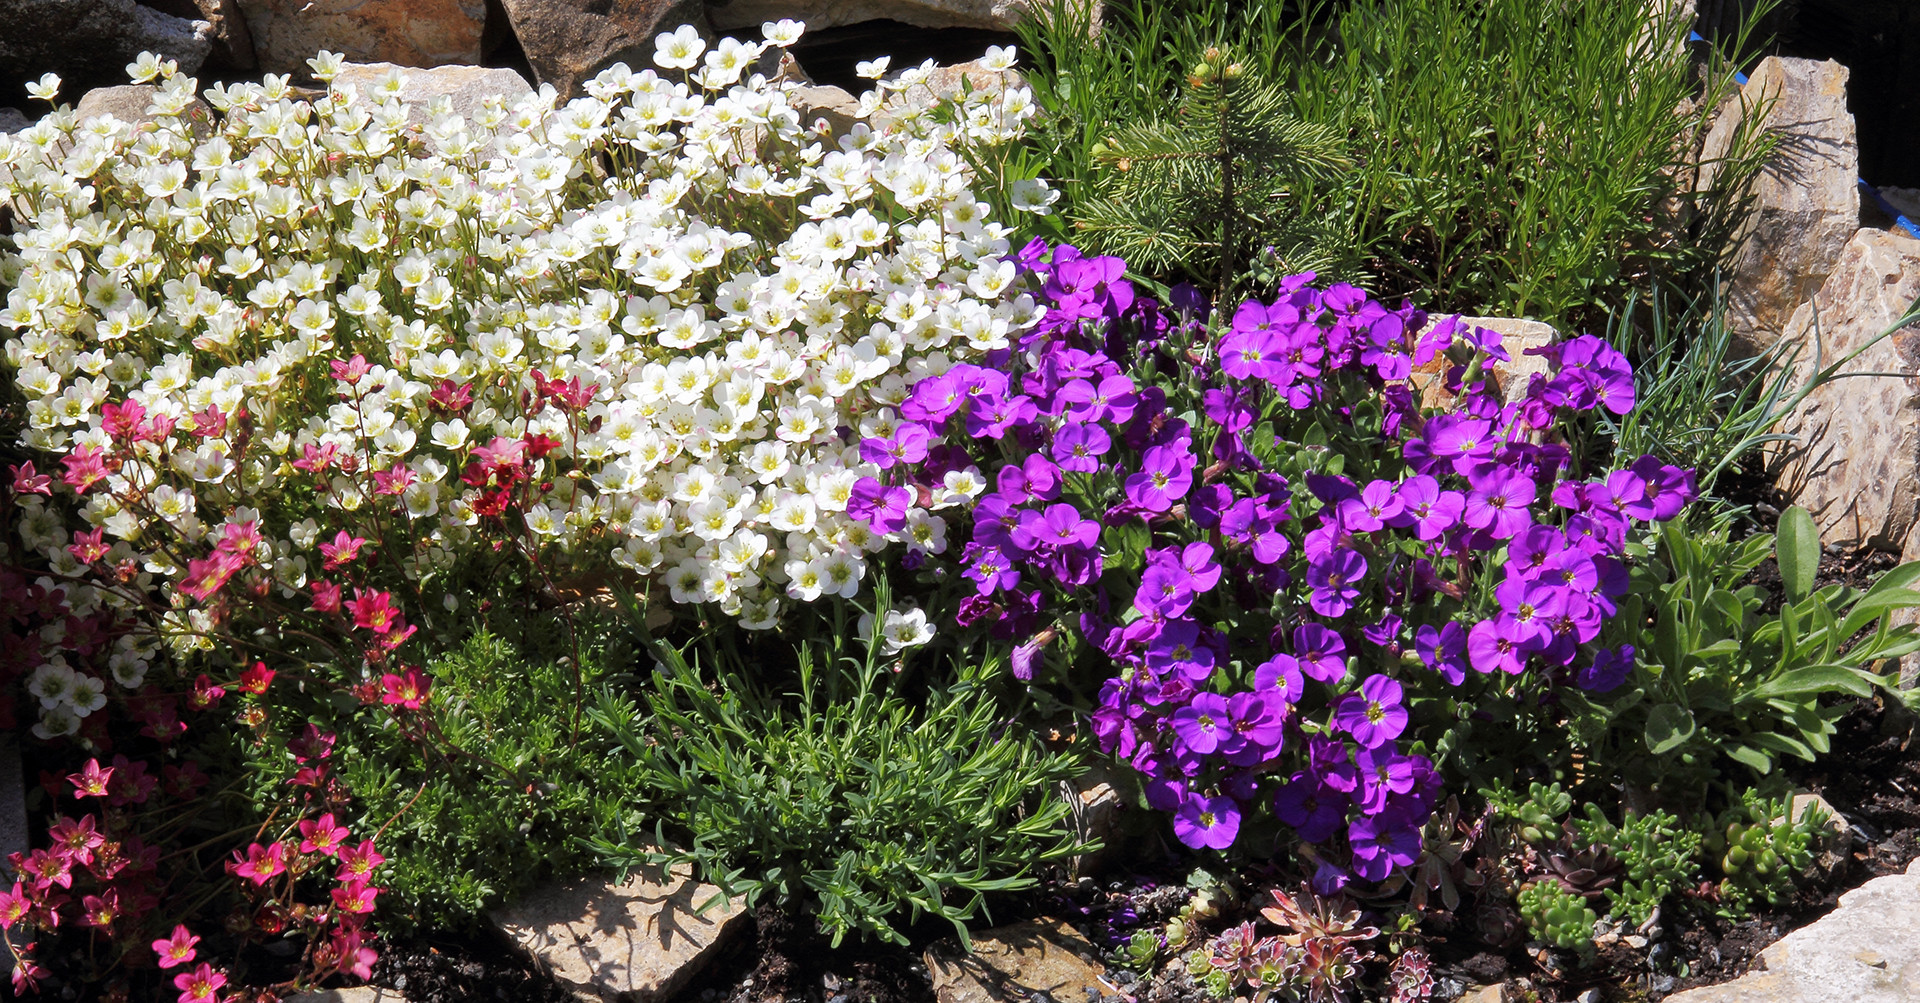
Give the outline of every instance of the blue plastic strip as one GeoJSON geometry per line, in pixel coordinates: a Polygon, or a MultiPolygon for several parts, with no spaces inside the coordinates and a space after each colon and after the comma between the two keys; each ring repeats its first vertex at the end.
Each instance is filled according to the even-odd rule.
{"type": "MultiPolygon", "coordinates": [[[[1898,226],[1917,239],[1920,239],[1920,226],[1903,214],[1874,186],[1864,179],[1856,179],[1858,185],[1877,205],[1884,213],[1893,218],[1898,226]]],[[[1707,41],[1697,32],[1690,32],[1689,42],[1702,42],[1707,41]]],[[[1743,86],[1748,82],[1747,76],[1736,72],[1734,77],[1737,83],[1743,86]]]]}

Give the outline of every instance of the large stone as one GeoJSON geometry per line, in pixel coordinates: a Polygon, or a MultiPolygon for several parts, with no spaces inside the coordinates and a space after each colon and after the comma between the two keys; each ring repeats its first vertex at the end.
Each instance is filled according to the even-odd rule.
{"type": "Polygon", "coordinates": [[[1779,140],[1773,155],[1751,184],[1753,207],[1727,263],[1728,324],[1743,347],[1752,353],[1763,351],[1783,335],[1795,310],[1818,290],[1859,223],[1858,159],[1855,126],[1847,107],[1848,68],[1837,63],[1769,56],[1757,67],[1746,85],[1720,110],[1704,141],[1697,187],[1709,188],[1748,115],[1761,115],[1760,125],[1779,140]]]}
{"type": "MultiPolygon", "coordinates": [[[[1797,438],[1788,448],[1779,486],[1814,515],[1824,543],[1849,548],[1871,544],[1891,548],[1901,546],[1914,526],[1920,499],[1920,401],[1915,398],[1915,377],[1920,374],[1920,331],[1909,327],[1873,345],[1847,367],[1850,372],[1895,374],[1839,378],[1813,391],[1780,427],[1797,438]]],[[[1798,351],[1791,380],[1796,388],[1815,372],[1816,363],[1829,366],[1871,341],[1902,315],[1920,294],[1920,242],[1898,232],[1863,228],[1850,240],[1822,288],[1794,314],[1787,327],[1787,348],[1798,351]]]]}
{"type": "MultiPolygon", "coordinates": [[[[214,46],[214,26],[208,21],[176,17],[129,0],[0,0],[0,78],[36,79],[45,72],[58,73],[66,83],[62,91],[69,97],[92,86],[125,82],[128,78],[124,68],[145,50],[176,61],[182,72],[197,72],[214,46]]],[[[0,99],[20,99],[25,94],[7,94],[0,99]]]]}
{"type": "Polygon", "coordinates": [[[255,65],[251,36],[237,0],[144,0],[145,5],[179,18],[207,21],[211,26],[210,37],[214,46],[205,64],[208,69],[251,70],[255,65]]]}
{"type": "Polygon", "coordinates": [[[31,126],[34,120],[27,117],[24,113],[17,109],[9,107],[0,108],[0,134],[9,134],[23,130],[31,126]]]}
{"type": "Polygon", "coordinates": [[[252,38],[260,71],[309,76],[307,60],[323,49],[340,53],[352,62],[387,62],[418,67],[481,62],[481,40],[486,12],[486,0],[238,0],[252,38]]]}
{"type": "Polygon", "coordinates": [[[13,853],[24,853],[31,848],[27,823],[23,769],[17,740],[11,735],[0,735],[0,876],[10,884],[13,878],[8,859],[13,853]]]}
{"type": "Polygon", "coordinates": [[[1761,952],[1765,968],[1725,984],[1686,991],[1667,998],[1668,1003],[1909,1003],[1920,998],[1920,864],[1914,864],[1903,874],[1878,878],[1842,896],[1835,912],[1782,938],[1761,952]]]}
{"type": "Polygon", "coordinates": [[[972,936],[973,953],[964,952],[955,939],[941,940],[928,948],[924,957],[939,1003],[1024,1003],[1042,992],[1056,1001],[1081,1001],[1088,998],[1087,990],[1103,993],[1116,993],[1118,988],[1103,981],[1104,968],[1091,944],[1064,922],[1035,920],[984,931],[972,936]]]}
{"type": "Polygon", "coordinates": [[[899,116],[928,108],[950,99],[957,99],[963,92],[996,95],[1003,90],[1025,86],[1024,78],[1018,71],[1010,70],[999,71],[987,69],[976,60],[959,64],[938,66],[924,80],[889,97],[887,108],[874,116],[875,128],[884,128],[899,116]]]}
{"type": "Polygon", "coordinates": [[[1492,362],[1485,370],[1505,402],[1512,403],[1525,397],[1533,374],[1548,374],[1550,367],[1547,357],[1527,352],[1552,344],[1560,338],[1558,330],[1544,322],[1520,318],[1461,316],[1453,348],[1414,371],[1410,382],[1419,395],[1422,408],[1450,409],[1456,400],[1443,381],[1449,370],[1470,362],[1471,351],[1463,343],[1463,336],[1475,327],[1499,333],[1501,347],[1509,356],[1509,360],[1492,362]]]}
{"type": "Polygon", "coordinates": [[[583,84],[608,66],[623,61],[636,71],[653,66],[654,41],[658,34],[689,23],[709,34],[702,0],[501,0],[514,34],[539,82],[552,84],[565,99],[580,95],[583,84]]]}
{"type": "Polygon", "coordinates": [[[762,23],[787,18],[804,21],[810,31],[876,20],[890,20],[924,28],[961,27],[1008,31],[1020,20],[1028,6],[1027,0],[721,0],[710,7],[708,15],[717,31],[759,27],[762,23]]]}
{"type": "Polygon", "coordinates": [[[829,135],[838,137],[849,132],[862,115],[860,100],[841,87],[831,85],[801,84],[788,91],[787,100],[799,115],[803,125],[811,126],[822,119],[826,122],[829,135]]]}
{"type": "MultiPolygon", "coordinates": [[[[149,108],[160,88],[151,84],[126,84],[109,87],[96,88],[87,92],[74,107],[76,121],[109,115],[135,126],[158,120],[162,116],[149,108]]],[[[196,134],[203,137],[211,132],[213,108],[196,96],[181,113],[191,125],[196,134]]]]}
{"type": "MultiPolygon", "coordinates": [[[[397,72],[402,79],[401,96],[407,104],[409,123],[423,125],[430,121],[430,109],[437,98],[447,98],[451,111],[464,117],[472,128],[489,98],[498,96],[509,109],[523,98],[533,93],[533,89],[517,72],[508,69],[450,65],[427,69],[403,67],[390,63],[348,64],[331,80],[334,85],[354,85],[363,96],[370,96],[397,72]]],[[[496,141],[490,139],[479,152],[482,159],[490,157],[496,152],[496,141]]]]}
{"type": "Polygon", "coordinates": [[[583,877],[542,887],[490,915],[494,923],[552,976],[576,992],[610,1001],[647,1001],[666,998],[691,979],[747,917],[741,904],[725,899],[702,915],[695,910],[719,894],[718,888],[693,881],[686,866],[669,873],[655,867],[634,872],[626,883],[616,886],[603,877],[583,877]]]}

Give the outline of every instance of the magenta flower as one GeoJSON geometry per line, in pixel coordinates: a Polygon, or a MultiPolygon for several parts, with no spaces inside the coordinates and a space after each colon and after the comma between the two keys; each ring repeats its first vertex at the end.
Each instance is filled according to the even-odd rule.
{"type": "Polygon", "coordinates": [[[1409,715],[1401,702],[1404,693],[1399,683],[1384,675],[1372,675],[1364,681],[1359,692],[1346,695],[1336,707],[1333,719],[1334,726],[1349,733],[1364,749],[1375,749],[1397,738],[1405,729],[1409,715]]]}
{"type": "Polygon", "coordinates": [[[1392,813],[1355,819],[1349,826],[1348,833],[1353,855],[1353,872],[1364,880],[1377,882],[1385,880],[1395,867],[1407,867],[1416,860],[1420,851],[1420,839],[1417,831],[1390,817],[1392,813]]]}
{"type": "Polygon", "coordinates": [[[1293,630],[1292,640],[1301,671],[1308,677],[1322,682],[1333,683],[1344,677],[1347,671],[1345,659],[1346,647],[1343,638],[1330,628],[1318,623],[1305,623],[1293,630]]]}
{"type": "Polygon", "coordinates": [[[854,484],[846,509],[848,517],[868,523],[876,532],[885,533],[897,532],[905,527],[912,495],[903,487],[884,487],[876,478],[863,477],[854,484]]]}
{"type": "Polygon", "coordinates": [[[1296,704],[1304,697],[1304,676],[1296,658],[1287,654],[1277,654],[1256,668],[1254,683],[1257,690],[1275,692],[1280,700],[1287,704],[1296,704]]]}
{"type": "Polygon", "coordinates": [[[1463,515],[1465,523],[1470,527],[1487,530],[1495,539],[1503,540],[1511,538],[1532,524],[1531,506],[1537,496],[1537,488],[1531,478],[1504,467],[1495,467],[1490,470],[1470,477],[1471,490],[1466,499],[1463,515]]]}
{"type": "Polygon", "coordinates": [[[1485,620],[1476,624],[1469,632],[1467,646],[1470,662],[1475,671],[1485,674],[1500,672],[1516,676],[1525,670],[1525,653],[1508,637],[1502,634],[1494,620],[1485,620]]]}
{"type": "Polygon", "coordinates": [[[1151,512],[1166,512],[1192,488],[1192,470],[1195,462],[1191,451],[1183,446],[1155,446],[1144,453],[1141,471],[1128,477],[1124,485],[1125,496],[1136,506],[1151,512]]]}
{"type": "Polygon", "coordinates": [[[1276,794],[1273,801],[1274,815],[1294,828],[1302,840],[1308,843],[1319,843],[1331,838],[1345,822],[1348,803],[1346,795],[1337,789],[1318,782],[1307,773],[1297,773],[1276,794]]]}
{"type": "Polygon", "coordinates": [[[1172,713],[1171,724],[1174,732],[1189,749],[1202,755],[1214,752],[1232,733],[1228,702],[1225,697],[1209,692],[1195,694],[1190,704],[1172,713]]]}
{"type": "Polygon", "coordinates": [[[1097,425],[1071,423],[1061,427],[1055,436],[1049,453],[1062,470],[1086,473],[1097,472],[1101,467],[1099,458],[1105,455],[1111,447],[1111,438],[1105,430],[1097,425]]]}
{"type": "Polygon", "coordinates": [[[1311,589],[1309,605],[1317,614],[1330,617],[1345,615],[1360,595],[1359,583],[1365,578],[1368,568],[1365,558],[1357,552],[1347,548],[1338,548],[1322,559],[1310,562],[1306,576],[1307,583],[1311,589]]]}

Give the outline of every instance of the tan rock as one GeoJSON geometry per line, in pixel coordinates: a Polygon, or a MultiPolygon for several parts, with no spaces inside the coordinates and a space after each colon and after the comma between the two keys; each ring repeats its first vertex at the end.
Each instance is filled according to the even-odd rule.
{"type": "MultiPolygon", "coordinates": [[[[449,110],[464,117],[472,131],[478,134],[476,123],[489,99],[497,96],[508,109],[534,90],[517,72],[508,69],[450,65],[427,69],[404,67],[383,63],[347,64],[333,80],[333,84],[354,85],[364,97],[383,85],[397,72],[402,78],[401,96],[407,104],[409,124],[424,125],[430,121],[435,101],[445,97],[449,110]]],[[[478,154],[484,160],[496,153],[497,141],[489,140],[478,154]]]]}
{"type": "Polygon", "coordinates": [[[392,990],[364,986],[359,987],[311,992],[285,998],[284,1003],[408,1003],[406,996],[392,990]]]}
{"type": "Polygon", "coordinates": [[[1112,994],[1117,988],[1103,981],[1104,970],[1092,945],[1064,922],[1035,920],[984,931],[972,936],[973,954],[964,953],[955,939],[941,940],[927,949],[924,956],[939,1003],[1008,1003],[1026,1000],[1043,991],[1056,1000],[1077,1003],[1086,998],[1086,989],[1112,994]]]}
{"type": "Polygon", "coordinates": [[[552,84],[565,99],[580,95],[584,83],[613,63],[623,61],[636,71],[652,66],[655,36],[689,23],[708,33],[704,4],[698,0],[501,0],[515,36],[540,82],[552,84]]]}
{"type": "Polygon", "coordinates": [[[1516,318],[1461,316],[1460,333],[1455,336],[1455,348],[1414,371],[1411,383],[1420,394],[1420,405],[1424,408],[1451,408],[1455,399],[1443,382],[1449,369],[1469,362],[1469,353],[1461,344],[1461,337],[1473,327],[1496,331],[1501,337],[1501,347],[1511,358],[1491,363],[1488,371],[1504,401],[1510,403],[1524,397],[1529,388],[1532,374],[1547,374],[1551,368],[1545,356],[1526,354],[1529,349],[1540,348],[1560,340],[1558,330],[1541,321],[1516,318]]]}
{"type": "Polygon", "coordinates": [[[1837,62],[1769,57],[1758,66],[1746,85],[1718,113],[1704,143],[1697,189],[1709,188],[1745,118],[1756,113],[1780,141],[1773,157],[1751,184],[1755,206],[1727,263],[1728,320],[1737,339],[1748,351],[1761,352],[1781,337],[1796,309],[1812,295],[1830,272],[1859,222],[1858,155],[1854,120],[1847,108],[1848,69],[1837,62]]]}
{"type": "Polygon", "coordinates": [[[1471,987],[1460,997],[1460,1003],[1504,1003],[1505,995],[1502,985],[1487,985],[1485,986],[1471,987]]]}
{"type": "Polygon", "coordinates": [[[338,52],[353,62],[390,62],[408,66],[428,67],[454,63],[478,64],[482,56],[481,37],[485,18],[486,0],[238,0],[254,43],[259,70],[291,74],[304,78],[311,73],[306,61],[322,49],[338,52]]]}
{"type": "Polygon", "coordinates": [[[1920,865],[1913,865],[1906,874],[1878,878],[1842,896],[1834,913],[1791,933],[1761,952],[1765,968],[1728,983],[1691,990],[1667,997],[1668,1003],[1909,1003],[1920,998],[1920,865]]]}
{"type": "MultiPolygon", "coordinates": [[[[1920,402],[1915,401],[1913,377],[1920,372],[1920,329],[1908,328],[1874,345],[1847,367],[1852,372],[1900,375],[1845,377],[1814,390],[1780,428],[1798,439],[1784,450],[1787,461],[1778,484],[1795,502],[1809,509],[1820,527],[1822,543],[1849,548],[1870,544],[1900,546],[1914,527],[1920,499],[1920,402]]],[[[1819,292],[1796,312],[1787,327],[1785,348],[1796,349],[1792,382],[1797,386],[1816,371],[1816,355],[1822,365],[1833,364],[1876,337],[1920,296],[1920,242],[1903,234],[1863,228],[1849,242],[1819,292]]]]}
{"type": "Polygon", "coordinates": [[[842,87],[830,85],[802,84],[787,91],[787,101],[799,113],[802,124],[810,127],[821,118],[826,121],[830,135],[837,136],[846,134],[861,117],[860,101],[842,87]]]}
{"type": "Polygon", "coordinates": [[[609,1000],[649,1001],[668,997],[699,971],[725,939],[736,932],[747,916],[738,901],[724,900],[702,915],[695,911],[720,893],[717,888],[692,881],[690,868],[682,866],[670,874],[657,867],[638,871],[618,887],[602,876],[590,876],[547,885],[490,914],[494,924],[555,978],[576,992],[609,1000]]]}

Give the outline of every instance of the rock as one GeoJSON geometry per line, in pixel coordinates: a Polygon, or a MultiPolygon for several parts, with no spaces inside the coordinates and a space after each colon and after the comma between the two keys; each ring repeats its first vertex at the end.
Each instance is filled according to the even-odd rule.
{"type": "Polygon", "coordinates": [[[255,64],[251,35],[239,6],[239,0],[144,0],[145,5],[182,19],[207,21],[211,26],[210,37],[214,45],[204,66],[209,69],[252,70],[255,64]]]}
{"type": "Polygon", "coordinates": [[[1471,987],[1460,998],[1459,1003],[1504,1003],[1504,991],[1501,985],[1486,985],[1485,986],[1471,987]]]}
{"type": "Polygon", "coordinates": [[[8,107],[0,109],[0,134],[9,134],[20,131],[31,126],[34,120],[29,118],[18,109],[8,107]]]}
{"type": "Polygon", "coordinates": [[[305,79],[311,73],[306,61],[322,49],[338,52],[353,62],[391,62],[407,66],[428,67],[452,63],[479,64],[482,56],[481,40],[486,10],[486,0],[237,0],[252,37],[259,70],[266,72],[289,73],[305,79]]]}
{"type": "Polygon", "coordinates": [[[128,0],[0,0],[0,76],[32,80],[49,71],[59,74],[65,82],[63,92],[69,97],[92,86],[125,82],[128,78],[125,67],[145,50],[176,61],[181,72],[196,73],[213,48],[214,26],[207,21],[177,17],[128,0]]]}
{"type": "Polygon", "coordinates": [[[717,888],[692,881],[690,868],[683,865],[669,874],[656,867],[635,871],[625,884],[614,886],[603,876],[589,876],[547,885],[490,914],[494,924],[556,979],[578,993],[610,1001],[626,999],[644,1001],[667,998],[694,976],[726,938],[736,932],[747,916],[738,901],[723,901],[701,916],[695,910],[720,893],[717,888]]]}
{"type": "Polygon", "coordinates": [[[1068,798],[1077,839],[1084,842],[1099,842],[1100,848],[1072,858],[1071,871],[1075,877],[1098,873],[1112,853],[1118,834],[1120,821],[1128,806],[1118,786],[1118,779],[1109,768],[1097,763],[1081,776],[1063,784],[1063,795],[1068,798]]]}
{"type": "Polygon", "coordinates": [[[1908,1003],[1920,997],[1920,862],[1903,874],[1878,878],[1842,896],[1834,913],[1791,933],[1760,952],[1766,968],[1725,984],[1686,991],[1667,998],[1668,1003],[1908,1003]]]}
{"type": "Polygon", "coordinates": [[[964,83],[972,92],[992,95],[1006,89],[1025,86],[1024,76],[1013,70],[998,71],[986,69],[977,61],[937,67],[924,81],[890,97],[888,109],[874,115],[876,128],[883,128],[898,116],[927,108],[961,94],[964,83]]]}
{"type": "Polygon", "coordinates": [[[846,134],[861,117],[860,101],[842,87],[828,85],[802,84],[787,91],[787,100],[799,114],[802,124],[810,126],[822,118],[827,122],[830,135],[837,136],[846,134]]]}
{"type": "Polygon", "coordinates": [[[811,31],[875,20],[889,20],[926,28],[969,28],[1008,31],[1020,20],[1028,0],[723,0],[709,8],[708,15],[714,28],[722,32],[744,28],[758,28],[762,23],[787,18],[803,21],[811,31]]]}
{"type": "Polygon", "coordinates": [[[1778,135],[1777,151],[1751,184],[1754,205],[1727,263],[1728,322],[1743,349],[1758,354],[1780,338],[1795,311],[1823,283],[1860,221],[1858,154],[1854,121],[1847,109],[1848,69],[1836,62],[1770,57],[1762,61],[1741,91],[1720,110],[1704,141],[1697,187],[1704,191],[1718,174],[1718,161],[1725,157],[1747,114],[1762,111],[1764,127],[1778,135]]]}
{"type": "Polygon", "coordinates": [[[24,853],[31,848],[27,824],[23,770],[17,738],[9,735],[0,735],[0,876],[6,877],[10,885],[12,870],[6,859],[15,853],[24,853]]]}
{"type": "MultiPolygon", "coordinates": [[[[430,104],[440,97],[448,98],[452,112],[462,115],[472,129],[488,98],[498,95],[509,109],[534,90],[517,72],[508,69],[447,65],[426,70],[383,63],[349,63],[334,77],[332,83],[355,86],[365,98],[397,71],[403,78],[401,95],[408,105],[408,121],[421,126],[430,121],[430,104]]],[[[496,141],[490,139],[478,153],[484,161],[497,153],[496,141]]]]}
{"type": "Polygon", "coordinates": [[[702,0],[501,0],[512,29],[539,82],[552,84],[565,99],[580,95],[583,83],[616,62],[625,61],[635,72],[652,66],[656,35],[690,23],[709,34],[702,0]]]}
{"type": "MultiPolygon", "coordinates": [[[[158,120],[163,116],[150,110],[150,103],[160,88],[150,84],[128,84],[89,90],[74,107],[76,121],[108,115],[135,126],[158,120]]],[[[180,114],[191,122],[195,135],[203,137],[209,134],[212,124],[213,108],[197,96],[180,114]]]]}
{"type": "MultiPolygon", "coordinates": [[[[1904,375],[1848,377],[1815,389],[1783,423],[1780,430],[1798,437],[1788,446],[1779,485],[1790,498],[1813,513],[1824,544],[1849,549],[1871,544],[1920,548],[1920,539],[1909,540],[1920,501],[1920,400],[1915,399],[1910,380],[1920,372],[1920,330],[1908,328],[1876,344],[1848,366],[1853,371],[1904,375]]],[[[1849,242],[1819,292],[1796,312],[1786,327],[1787,346],[1799,350],[1791,380],[1796,388],[1814,372],[1815,333],[1823,363],[1832,364],[1879,334],[1920,295],[1920,241],[1896,232],[1862,228],[1849,242]]]]}
{"type": "MultiPolygon", "coordinates": [[[[1533,373],[1547,374],[1551,368],[1545,356],[1526,354],[1527,350],[1547,346],[1560,338],[1557,330],[1545,322],[1516,318],[1461,316],[1459,320],[1462,335],[1475,326],[1500,333],[1502,347],[1511,357],[1506,361],[1495,361],[1490,367],[1490,375],[1505,401],[1511,403],[1525,396],[1533,373]]],[[[1456,335],[1455,347],[1444,356],[1437,357],[1415,371],[1411,382],[1421,395],[1421,406],[1429,408],[1450,408],[1456,399],[1447,390],[1443,382],[1448,369],[1469,362],[1469,356],[1456,335]]]]}
{"type": "Polygon", "coordinates": [[[1104,970],[1092,945],[1062,921],[1033,920],[980,932],[972,937],[973,954],[963,952],[955,939],[945,939],[929,947],[924,956],[938,1003],[1022,1003],[1042,992],[1057,1001],[1079,1003],[1087,998],[1086,989],[1109,993],[1116,989],[1102,980],[1104,970]]]}
{"type": "Polygon", "coordinates": [[[406,997],[392,990],[364,986],[352,988],[310,992],[286,998],[282,1003],[408,1003],[406,997]]]}
{"type": "Polygon", "coordinates": [[[1823,837],[1830,840],[1845,841],[1851,832],[1851,826],[1837,810],[1819,794],[1805,791],[1793,794],[1788,811],[1789,817],[1796,821],[1803,818],[1809,810],[1817,809],[1825,813],[1827,817],[1822,829],[1823,837]]]}
{"type": "Polygon", "coordinates": [[[1882,197],[1900,213],[1912,221],[1920,222],[1920,188],[1881,187],[1879,190],[1882,197]]]}

